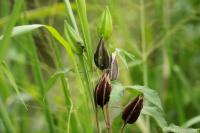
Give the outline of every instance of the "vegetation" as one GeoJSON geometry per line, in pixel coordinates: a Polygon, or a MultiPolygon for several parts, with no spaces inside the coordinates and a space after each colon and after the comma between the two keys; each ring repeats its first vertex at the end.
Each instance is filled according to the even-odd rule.
{"type": "Polygon", "coordinates": [[[0,133],[42,133],[46,132],[55,133],[102,133],[106,132],[113,133],[159,133],[163,132],[186,133],[198,133],[200,129],[200,108],[199,104],[200,98],[200,12],[200,4],[199,0],[141,0],[137,1],[125,0],[70,0],[0,0],[0,133]]]}

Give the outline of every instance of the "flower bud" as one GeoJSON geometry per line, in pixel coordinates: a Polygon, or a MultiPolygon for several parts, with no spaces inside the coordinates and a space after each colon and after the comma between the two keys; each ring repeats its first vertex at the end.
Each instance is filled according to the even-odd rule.
{"type": "Polygon", "coordinates": [[[84,45],[83,45],[84,43],[82,39],[78,33],[65,21],[64,28],[65,35],[67,39],[67,42],[68,40],[73,51],[74,52],[77,54],[82,54],[84,49],[84,45]]]}
{"type": "Polygon", "coordinates": [[[118,76],[118,71],[119,73],[118,68],[118,63],[116,57],[116,53],[112,53],[110,66],[110,70],[109,74],[110,76],[110,80],[116,80],[118,76]]]}
{"type": "Polygon", "coordinates": [[[112,18],[108,7],[106,7],[106,8],[102,14],[100,22],[97,29],[98,34],[99,38],[102,38],[107,39],[111,36],[112,32],[112,18]]]}
{"type": "Polygon", "coordinates": [[[138,97],[134,99],[131,103],[126,106],[122,114],[122,119],[124,120],[125,124],[129,123],[130,124],[134,123],[138,118],[142,109],[143,105],[143,96],[136,96],[138,97]]]}
{"type": "Polygon", "coordinates": [[[105,40],[101,39],[97,47],[96,51],[94,55],[94,61],[97,67],[101,70],[103,70],[109,68],[110,61],[108,52],[105,47],[104,41],[105,40]]]}
{"type": "Polygon", "coordinates": [[[107,72],[104,72],[104,73],[96,87],[95,90],[94,96],[95,100],[95,104],[101,106],[102,109],[103,107],[103,106],[109,102],[109,101],[111,90],[112,89],[110,84],[109,81],[109,76],[107,72]]]}

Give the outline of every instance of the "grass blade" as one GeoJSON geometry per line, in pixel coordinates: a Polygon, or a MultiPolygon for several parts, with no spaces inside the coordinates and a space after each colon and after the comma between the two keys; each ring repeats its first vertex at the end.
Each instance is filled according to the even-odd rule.
{"type": "Polygon", "coordinates": [[[20,96],[20,93],[19,88],[16,83],[11,71],[9,69],[6,63],[4,61],[1,65],[1,68],[5,75],[8,79],[11,85],[15,90],[19,98],[26,109],[27,111],[28,109],[24,101],[20,96]]]}
{"type": "Polygon", "coordinates": [[[9,46],[9,42],[12,31],[13,28],[17,21],[18,15],[19,17],[21,7],[23,2],[23,0],[15,0],[15,3],[14,8],[12,12],[12,14],[9,20],[8,25],[7,25],[5,30],[3,39],[1,40],[0,41],[0,61],[2,61],[3,57],[4,57],[9,46]]]}
{"type": "Polygon", "coordinates": [[[5,126],[8,133],[16,133],[15,130],[15,128],[14,128],[10,119],[8,115],[4,105],[3,104],[1,97],[0,98],[0,115],[5,126]]]}

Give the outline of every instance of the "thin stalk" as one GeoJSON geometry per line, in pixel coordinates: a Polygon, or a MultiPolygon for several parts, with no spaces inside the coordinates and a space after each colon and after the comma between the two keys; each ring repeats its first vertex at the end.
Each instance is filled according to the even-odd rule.
{"type": "Polygon", "coordinates": [[[24,0],[15,0],[14,8],[12,12],[11,17],[10,17],[7,25],[6,26],[3,39],[0,42],[0,62],[1,62],[7,52],[7,50],[9,46],[10,37],[12,33],[12,30],[15,25],[20,14],[20,11],[22,7],[23,1],[24,0]]]}
{"type": "Polygon", "coordinates": [[[86,83],[86,87],[88,91],[89,90],[88,92],[90,97],[91,102],[94,109],[95,109],[94,106],[95,108],[93,95],[94,93],[90,90],[92,90],[91,87],[92,86],[89,72],[88,72],[86,64],[84,61],[84,58],[82,54],[80,57],[79,55],[79,60],[82,67],[83,65],[83,71],[85,72],[83,72],[85,79],[86,83]]]}
{"type": "Polygon", "coordinates": [[[73,13],[70,2],[68,1],[70,0],[64,0],[68,14],[69,14],[69,19],[71,22],[76,32],[79,33],[78,29],[75,18],[73,14],[73,13]]]}
{"type": "Polygon", "coordinates": [[[107,123],[108,133],[112,133],[112,126],[110,118],[109,105],[107,103],[105,106],[105,110],[107,121],[107,123]]]}
{"type": "Polygon", "coordinates": [[[39,87],[39,90],[41,94],[41,102],[43,98],[45,111],[44,113],[45,113],[46,120],[48,124],[48,126],[50,133],[54,133],[55,131],[55,130],[52,117],[51,114],[49,104],[47,98],[46,100],[45,92],[45,88],[44,81],[41,70],[38,57],[36,49],[33,42],[32,38],[29,33],[29,35],[30,45],[31,54],[32,62],[32,67],[34,74],[35,79],[39,87]]]}
{"type": "Polygon", "coordinates": [[[123,133],[124,129],[126,125],[125,121],[121,128],[120,133],[123,133]]]}
{"type": "Polygon", "coordinates": [[[5,107],[2,101],[1,96],[0,98],[0,116],[2,120],[6,130],[7,130],[8,133],[16,133],[16,131],[10,119],[5,107]]]}
{"type": "Polygon", "coordinates": [[[98,115],[98,110],[96,105],[95,107],[95,117],[97,129],[97,133],[101,133],[101,131],[99,126],[98,115]]]}
{"type": "MultiPolygon", "coordinates": [[[[82,78],[82,84],[84,84],[84,79],[85,81],[85,90],[88,90],[88,93],[94,110],[96,110],[94,103],[93,96],[92,87],[93,89],[93,84],[91,79],[91,75],[88,70],[88,66],[87,62],[84,61],[84,55],[78,55],[80,63],[80,64],[83,68],[83,73],[85,78],[82,78]]],[[[80,34],[78,29],[74,15],[70,4],[69,0],[65,0],[65,4],[68,12],[69,17],[69,21],[71,21],[73,27],[76,31],[79,35],[80,34]]],[[[83,32],[84,40],[86,48],[91,50],[90,45],[90,39],[89,30],[88,28],[83,30],[83,29],[82,27],[83,32]]],[[[98,120],[96,120],[96,123],[98,131],[100,131],[98,120]]],[[[87,27],[87,19],[85,20],[84,18],[80,19],[85,21],[83,22],[82,20],[81,23],[82,21],[87,27]]],[[[89,55],[88,53],[89,51],[87,49],[88,58],[89,60],[91,57],[91,51],[90,51],[89,55]]],[[[86,14],[85,14],[82,12],[84,14],[85,18],[86,18],[86,14]]],[[[77,7],[78,9],[76,10],[80,10],[78,6],[77,7]]],[[[98,118],[98,116],[95,117],[98,118]]],[[[89,68],[91,68],[90,66],[89,68]]],[[[80,13],[79,14],[80,16],[80,13]]]]}
{"type": "MultiPolygon", "coordinates": [[[[86,82],[86,87],[87,91],[89,88],[89,92],[90,98],[94,109],[95,105],[94,107],[93,93],[91,92],[93,85],[91,81],[91,77],[88,71],[87,67],[87,63],[85,62],[84,61],[84,55],[78,55],[79,57],[80,65],[83,66],[85,80],[86,82]]],[[[75,29],[78,34],[80,34],[78,29],[74,15],[70,4],[69,0],[65,0],[65,4],[69,15],[69,20],[70,20],[72,24],[74,29],[75,29]]],[[[83,79],[82,82],[84,82],[83,79]]]]}
{"type": "MultiPolygon", "coordinates": [[[[143,67],[143,82],[145,86],[148,86],[148,73],[147,64],[146,49],[146,43],[145,28],[145,11],[144,6],[145,8],[144,1],[145,0],[140,0],[140,20],[141,36],[142,40],[141,43],[142,47],[142,51],[143,67]]],[[[150,119],[148,115],[146,118],[146,123],[148,128],[148,132],[150,133],[151,132],[150,129],[150,119]]]]}
{"type": "Polygon", "coordinates": [[[90,69],[92,69],[93,59],[92,50],[91,41],[89,27],[87,17],[86,9],[86,5],[85,0],[76,0],[76,4],[79,17],[81,25],[81,28],[83,33],[84,41],[86,48],[88,62],[90,66],[90,69]]]}
{"type": "MultiPolygon", "coordinates": [[[[72,102],[70,93],[68,83],[66,79],[65,78],[64,73],[60,78],[62,84],[62,88],[64,95],[65,102],[65,106],[67,111],[68,116],[67,125],[67,133],[70,133],[70,121],[73,107],[73,103],[72,102]]],[[[59,53],[58,49],[53,41],[53,40],[50,42],[50,46],[51,44],[55,53],[56,59],[55,61],[57,65],[57,67],[63,67],[63,66],[59,57],[59,53]]]]}

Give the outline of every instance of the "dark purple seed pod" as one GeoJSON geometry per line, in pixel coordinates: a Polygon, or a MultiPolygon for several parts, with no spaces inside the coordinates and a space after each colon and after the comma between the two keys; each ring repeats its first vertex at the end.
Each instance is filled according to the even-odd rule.
{"type": "Polygon", "coordinates": [[[111,82],[112,80],[116,80],[118,76],[119,71],[118,68],[118,63],[116,57],[116,53],[112,53],[110,66],[110,70],[109,74],[111,82]]]}
{"type": "Polygon", "coordinates": [[[140,95],[136,97],[131,103],[126,106],[122,114],[122,119],[123,119],[125,124],[124,125],[128,124],[127,123],[131,124],[135,122],[138,118],[142,109],[143,105],[143,96],[140,95]]]}
{"type": "Polygon", "coordinates": [[[110,61],[109,56],[109,54],[105,47],[105,43],[103,39],[100,39],[100,40],[94,55],[94,61],[97,67],[101,70],[103,70],[109,68],[110,61]]]}
{"type": "Polygon", "coordinates": [[[103,106],[109,102],[109,101],[111,90],[112,89],[110,84],[109,81],[109,76],[107,72],[104,72],[104,73],[96,87],[95,90],[94,96],[95,100],[95,104],[101,106],[102,109],[103,107],[103,106]]]}

